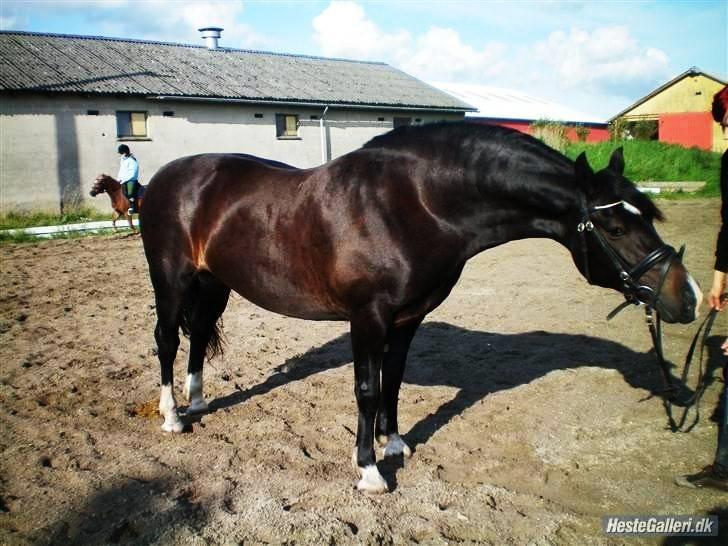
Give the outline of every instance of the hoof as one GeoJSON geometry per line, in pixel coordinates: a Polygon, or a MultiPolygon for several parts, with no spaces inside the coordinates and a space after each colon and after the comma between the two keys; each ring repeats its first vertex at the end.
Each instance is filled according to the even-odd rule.
{"type": "Polygon", "coordinates": [[[383,457],[389,457],[402,455],[406,458],[410,458],[412,454],[410,447],[406,444],[398,434],[391,434],[383,451],[383,457]]]}
{"type": "Polygon", "coordinates": [[[166,417],[161,427],[163,431],[167,432],[176,433],[182,433],[184,426],[180,419],[176,415],[172,418],[166,417]]]}
{"type": "Polygon", "coordinates": [[[209,407],[207,403],[204,399],[201,398],[191,401],[186,411],[187,414],[193,414],[204,413],[209,411],[209,407]]]}
{"type": "Polygon", "coordinates": [[[363,468],[358,466],[357,470],[361,478],[357,485],[357,489],[366,493],[375,494],[382,494],[388,492],[388,485],[377,469],[376,465],[371,465],[363,468]]]}

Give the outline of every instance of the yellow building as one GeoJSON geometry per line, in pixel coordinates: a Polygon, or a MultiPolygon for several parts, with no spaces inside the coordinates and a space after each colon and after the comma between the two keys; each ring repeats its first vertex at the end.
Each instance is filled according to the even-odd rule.
{"type": "Polygon", "coordinates": [[[724,152],[728,146],[728,133],[724,133],[712,118],[711,109],[713,96],[725,86],[726,82],[697,68],[693,67],[655,90],[609,120],[609,124],[619,120],[627,124],[639,122],[655,122],[654,136],[663,142],[678,144],[687,147],[696,146],[703,149],[724,152]]]}

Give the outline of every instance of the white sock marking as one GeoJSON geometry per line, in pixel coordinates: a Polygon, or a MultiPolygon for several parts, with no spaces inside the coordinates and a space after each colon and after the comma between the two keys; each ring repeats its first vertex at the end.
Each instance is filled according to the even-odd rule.
{"type": "Polygon", "coordinates": [[[361,478],[357,485],[358,490],[370,493],[378,494],[387,492],[388,488],[387,484],[377,469],[376,465],[369,465],[363,468],[361,467],[358,468],[361,478]]]}
{"type": "Polygon", "coordinates": [[[160,396],[159,412],[164,417],[164,422],[162,425],[162,429],[167,432],[182,432],[183,425],[177,413],[177,408],[172,385],[162,385],[160,396]]]}
{"type": "Polygon", "coordinates": [[[411,457],[412,453],[410,448],[402,439],[398,434],[391,434],[389,437],[383,452],[383,457],[402,455],[407,458],[411,457]]]}
{"type": "Polygon", "coordinates": [[[193,374],[188,374],[185,383],[184,394],[189,403],[187,413],[198,413],[208,411],[208,406],[203,397],[203,379],[202,372],[197,372],[193,374]]]}

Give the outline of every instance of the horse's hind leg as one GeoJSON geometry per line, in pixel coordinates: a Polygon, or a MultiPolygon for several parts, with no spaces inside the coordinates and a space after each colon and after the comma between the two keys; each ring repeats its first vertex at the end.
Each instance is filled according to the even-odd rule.
{"type": "Polygon", "coordinates": [[[197,283],[191,287],[189,294],[190,299],[189,306],[190,351],[187,377],[185,385],[184,394],[189,403],[188,413],[197,413],[207,411],[208,407],[203,396],[203,368],[205,356],[211,353],[209,357],[220,351],[220,339],[216,324],[225,309],[231,290],[207,272],[201,272],[193,282],[197,283]]]}
{"type": "Polygon", "coordinates": [[[382,369],[382,395],[380,400],[375,429],[377,442],[385,446],[383,453],[385,457],[398,455],[411,456],[411,449],[402,439],[399,435],[398,426],[398,396],[403,377],[408,352],[413,338],[424,316],[415,322],[393,329],[388,337],[388,350],[385,354],[382,369]]]}
{"type": "Polygon", "coordinates": [[[150,271],[154,288],[157,314],[158,318],[154,333],[157,344],[161,371],[161,386],[159,410],[164,419],[162,430],[169,432],[182,432],[183,424],[179,418],[173,390],[173,366],[179,344],[179,331],[185,294],[192,278],[192,271],[175,270],[175,273],[164,274],[160,272],[168,266],[159,266],[155,268],[150,261],[150,271]]]}

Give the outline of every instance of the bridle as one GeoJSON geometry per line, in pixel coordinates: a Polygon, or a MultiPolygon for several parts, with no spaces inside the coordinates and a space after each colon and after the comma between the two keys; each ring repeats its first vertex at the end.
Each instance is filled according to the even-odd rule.
{"type": "Polygon", "coordinates": [[[577,226],[577,232],[581,234],[581,245],[586,279],[591,283],[586,235],[591,234],[608,257],[612,265],[617,272],[622,283],[622,291],[626,301],[609,314],[610,319],[630,304],[643,305],[654,308],[659,300],[661,290],[667,275],[675,259],[682,259],[684,252],[684,244],[678,253],[671,245],[664,244],[648,254],[638,264],[630,265],[622,256],[606,239],[595,226],[590,215],[603,210],[618,206],[634,207],[623,201],[619,201],[612,203],[589,207],[583,206],[581,220],[577,226]],[[640,283],[640,279],[649,271],[661,263],[659,280],[655,289],[640,283]]]}
{"type": "Polygon", "coordinates": [[[686,248],[683,244],[678,252],[671,245],[664,244],[648,254],[636,265],[630,266],[617,250],[613,248],[592,222],[590,215],[601,210],[623,205],[627,209],[634,206],[622,201],[587,208],[582,196],[582,216],[576,230],[581,236],[581,245],[586,279],[591,283],[588,261],[586,234],[592,234],[609,259],[616,270],[622,283],[622,292],[626,300],[607,315],[607,320],[614,318],[617,314],[630,305],[644,305],[646,319],[659,365],[667,387],[664,402],[671,430],[689,432],[699,420],[699,403],[710,381],[703,370],[703,351],[717,313],[715,309],[711,310],[699,327],[690,345],[681,377],[681,384],[685,385],[699,339],[700,339],[700,362],[697,386],[689,398],[681,403],[684,409],[681,417],[677,421],[672,415],[672,405],[679,389],[670,372],[670,366],[664,357],[660,314],[654,312],[666,277],[675,260],[682,260],[686,248]],[[640,278],[661,263],[658,283],[655,289],[640,283],[640,278]],[[689,425],[685,426],[689,411],[694,405],[696,409],[694,419],[689,425]]]}

